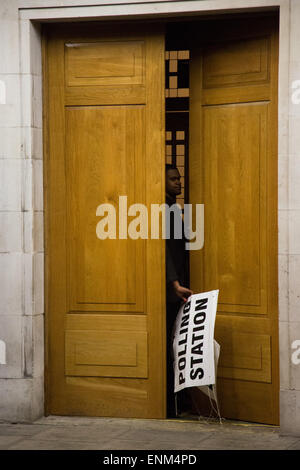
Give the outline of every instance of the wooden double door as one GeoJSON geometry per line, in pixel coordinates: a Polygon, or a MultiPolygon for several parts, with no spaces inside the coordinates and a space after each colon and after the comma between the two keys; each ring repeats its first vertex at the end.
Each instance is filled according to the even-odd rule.
{"type": "MultiPolygon", "coordinates": [[[[46,260],[46,410],[48,414],[162,418],[166,413],[165,308],[165,248],[163,239],[129,238],[120,211],[120,196],[127,196],[127,207],[139,202],[147,207],[150,221],[151,204],[162,204],[165,199],[165,102],[164,28],[159,25],[110,25],[102,24],[52,25],[45,30],[44,64],[46,260]],[[97,207],[101,204],[109,204],[116,208],[116,238],[98,239],[96,231],[98,220],[97,207]]],[[[205,203],[205,241],[203,250],[190,252],[191,286],[195,292],[213,289],[220,290],[215,336],[221,345],[218,390],[223,416],[268,423],[278,423],[277,254],[276,124],[277,64],[277,29],[274,21],[230,21],[201,26],[191,23],[189,34],[191,54],[190,79],[190,203],[205,203]]]]}

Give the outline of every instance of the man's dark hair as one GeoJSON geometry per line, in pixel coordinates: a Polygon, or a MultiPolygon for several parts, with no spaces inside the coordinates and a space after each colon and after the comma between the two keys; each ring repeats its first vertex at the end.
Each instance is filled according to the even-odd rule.
{"type": "Polygon", "coordinates": [[[166,174],[169,170],[177,170],[179,173],[179,171],[175,164],[166,164],[165,167],[166,174]]]}

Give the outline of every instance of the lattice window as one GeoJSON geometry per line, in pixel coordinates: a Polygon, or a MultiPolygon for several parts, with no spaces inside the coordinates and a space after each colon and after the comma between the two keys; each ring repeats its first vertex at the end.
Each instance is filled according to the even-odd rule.
{"type": "Polygon", "coordinates": [[[186,130],[175,130],[171,131],[166,131],[166,163],[172,164],[176,165],[179,171],[181,178],[181,186],[182,190],[181,194],[177,198],[177,202],[183,207],[184,202],[185,186],[185,170],[186,138],[186,130]]]}
{"type": "Polygon", "coordinates": [[[180,98],[189,97],[188,69],[190,56],[189,51],[186,50],[182,51],[166,51],[166,98],[173,98],[177,97],[180,98]]]}
{"type": "Polygon", "coordinates": [[[189,118],[188,114],[189,108],[189,62],[190,54],[188,50],[182,51],[166,51],[166,163],[171,163],[177,166],[181,176],[182,193],[177,197],[177,202],[183,207],[184,202],[188,202],[188,132],[189,118]]]}

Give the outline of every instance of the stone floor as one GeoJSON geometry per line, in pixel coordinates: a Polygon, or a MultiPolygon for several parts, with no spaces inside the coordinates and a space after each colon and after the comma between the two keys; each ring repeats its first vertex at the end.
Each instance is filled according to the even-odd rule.
{"type": "Polygon", "coordinates": [[[300,450],[300,437],[284,436],[279,435],[279,428],[277,427],[225,420],[221,423],[192,417],[188,419],[172,420],[153,420],[131,419],[68,417],[49,416],[40,419],[31,424],[14,424],[0,423],[0,449],[19,450],[125,450],[209,450],[213,449],[230,450],[234,449],[265,450],[300,450]]]}

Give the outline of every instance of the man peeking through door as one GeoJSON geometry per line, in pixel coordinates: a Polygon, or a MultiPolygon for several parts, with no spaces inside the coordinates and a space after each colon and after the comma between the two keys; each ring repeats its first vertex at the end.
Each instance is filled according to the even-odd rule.
{"type": "Polygon", "coordinates": [[[166,167],[166,204],[173,209],[169,211],[169,219],[165,221],[170,225],[167,228],[169,235],[166,240],[166,297],[167,303],[166,308],[167,320],[166,318],[167,334],[167,417],[176,417],[174,389],[174,374],[173,369],[172,346],[173,335],[172,332],[177,314],[180,306],[192,293],[190,289],[185,287],[187,282],[186,275],[186,270],[187,258],[185,248],[185,242],[181,210],[176,204],[176,198],[181,192],[180,174],[176,166],[167,164],[166,167]],[[180,230],[176,230],[180,226],[180,230]],[[178,233],[181,234],[179,238],[178,233]]]}

